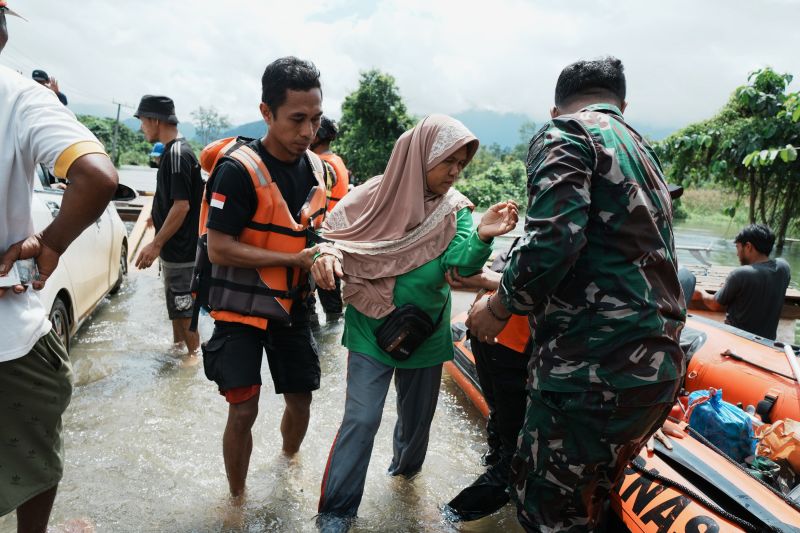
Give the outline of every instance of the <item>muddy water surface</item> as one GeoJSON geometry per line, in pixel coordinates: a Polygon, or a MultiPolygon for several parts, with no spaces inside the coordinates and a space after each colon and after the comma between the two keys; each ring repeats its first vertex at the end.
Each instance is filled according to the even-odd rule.
{"type": "MultiPolygon", "coordinates": [[[[321,347],[322,389],[315,394],[309,431],[299,455],[290,462],[282,456],[279,423],[283,407],[282,398],[274,394],[266,364],[262,370],[264,381],[248,482],[249,498],[242,514],[232,513],[226,502],[227,486],[221,452],[221,437],[227,413],[226,403],[199,367],[181,368],[171,346],[171,331],[164,306],[162,284],[155,272],[133,273],[119,295],[107,300],[80,332],[71,349],[76,381],[73,400],[65,416],[66,467],[51,521],[53,525],[77,518],[88,519],[99,532],[288,531],[313,531],[322,473],[330,446],[341,419],[344,402],[346,352],[339,343],[342,323],[322,324],[315,334],[321,347]]],[[[395,420],[394,391],[390,390],[367,479],[366,490],[355,531],[518,531],[511,505],[494,516],[470,524],[452,525],[444,521],[438,508],[481,473],[479,459],[484,450],[481,418],[446,375],[444,376],[428,454],[422,472],[411,481],[386,475],[391,456],[391,434],[395,420]]],[[[15,521],[9,516],[0,519],[0,531],[14,531],[15,521]]],[[[213,321],[204,316],[201,325],[202,338],[209,338],[213,321]]]]}

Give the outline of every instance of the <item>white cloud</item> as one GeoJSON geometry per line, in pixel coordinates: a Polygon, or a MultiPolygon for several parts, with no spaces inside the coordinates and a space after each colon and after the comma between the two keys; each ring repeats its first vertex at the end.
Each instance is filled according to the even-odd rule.
{"type": "Polygon", "coordinates": [[[260,75],[270,60],[289,53],[313,60],[322,72],[326,111],[336,117],[345,94],[357,87],[359,72],[375,66],[394,75],[412,113],[457,112],[472,108],[520,112],[542,119],[551,104],[554,84],[561,67],[576,59],[614,53],[626,63],[630,120],[658,127],[679,126],[711,115],[753,68],[768,65],[800,75],[800,42],[796,28],[800,7],[796,1],[747,2],[736,0],[651,2],[642,0],[547,2],[515,0],[386,0],[379,2],[344,0],[278,2],[247,0],[154,1],[84,0],[80,3],[49,0],[12,0],[11,4],[30,21],[9,20],[11,38],[0,62],[26,72],[39,67],[60,79],[62,89],[76,106],[103,104],[110,114],[112,98],[135,105],[143,93],[162,93],[174,97],[183,121],[200,105],[213,105],[237,123],[259,119],[260,75]]]}

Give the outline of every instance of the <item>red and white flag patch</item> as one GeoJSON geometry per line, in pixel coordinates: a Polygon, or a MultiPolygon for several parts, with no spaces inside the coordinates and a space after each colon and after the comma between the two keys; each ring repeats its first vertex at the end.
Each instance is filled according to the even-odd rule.
{"type": "Polygon", "coordinates": [[[214,192],[211,196],[211,200],[210,204],[211,206],[219,209],[223,209],[225,204],[226,196],[222,194],[214,192]]]}

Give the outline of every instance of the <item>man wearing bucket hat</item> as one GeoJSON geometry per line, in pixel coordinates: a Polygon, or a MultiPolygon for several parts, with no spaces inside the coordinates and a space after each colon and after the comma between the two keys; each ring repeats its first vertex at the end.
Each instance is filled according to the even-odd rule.
{"type": "MultiPolygon", "coordinates": [[[[8,275],[19,260],[34,259],[39,273],[30,282],[34,289],[41,289],[58,264],[59,258],[74,239],[101,215],[117,187],[117,174],[102,146],[91,132],[78,122],[70,111],[33,81],[4,66],[0,66],[0,147],[0,191],[0,296],[0,433],[3,443],[0,453],[0,516],[16,511],[18,531],[45,532],[63,468],[62,415],[72,397],[71,366],[67,352],[48,319],[48,314],[36,292],[20,284],[10,286],[8,275]],[[64,194],[58,215],[41,233],[34,234],[32,214],[32,192],[36,166],[44,163],[56,177],[69,179],[71,184],[64,194]]],[[[4,0],[0,0],[0,52],[8,40],[6,15],[16,15],[4,0]]]]}
{"type": "Polygon", "coordinates": [[[163,150],[158,166],[156,191],[153,202],[151,216],[156,232],[153,241],[144,247],[136,259],[136,267],[147,268],[159,257],[165,290],[166,304],[169,318],[172,322],[173,340],[176,345],[185,344],[188,352],[187,364],[198,363],[199,337],[198,332],[189,330],[194,300],[190,289],[196,251],[201,199],[204,186],[198,161],[188,142],[178,134],[178,121],[173,100],[166,96],[144,95],[134,116],[141,120],[141,129],[148,142],[158,142],[163,144],[163,150]]]}

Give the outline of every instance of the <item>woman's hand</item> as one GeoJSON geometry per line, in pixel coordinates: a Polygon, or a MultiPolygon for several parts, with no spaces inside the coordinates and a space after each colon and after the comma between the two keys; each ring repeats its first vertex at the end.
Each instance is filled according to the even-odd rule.
{"type": "Polygon", "coordinates": [[[507,233],[515,228],[518,221],[518,207],[516,202],[510,200],[492,205],[484,214],[477,228],[478,235],[484,242],[488,242],[493,238],[507,233]]]}
{"type": "Polygon", "coordinates": [[[445,278],[452,288],[460,290],[465,289],[477,289],[496,290],[499,286],[500,281],[503,275],[484,267],[482,271],[472,276],[466,277],[459,275],[457,268],[453,268],[445,273],[445,278]]]}
{"type": "Polygon", "coordinates": [[[325,290],[333,290],[335,287],[335,281],[336,277],[343,278],[343,270],[339,259],[332,255],[328,254],[324,254],[317,257],[311,265],[311,273],[314,278],[316,284],[321,288],[325,290]]]}

